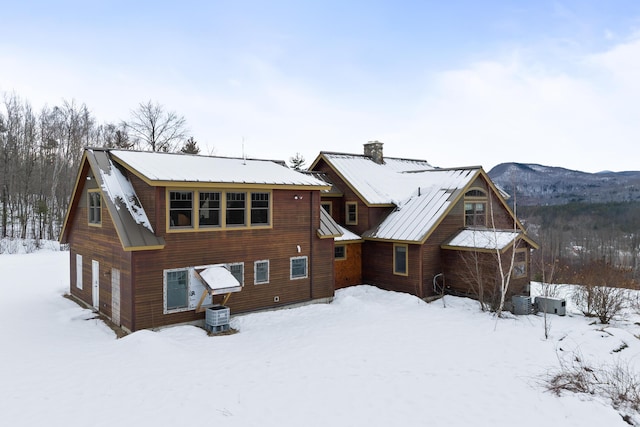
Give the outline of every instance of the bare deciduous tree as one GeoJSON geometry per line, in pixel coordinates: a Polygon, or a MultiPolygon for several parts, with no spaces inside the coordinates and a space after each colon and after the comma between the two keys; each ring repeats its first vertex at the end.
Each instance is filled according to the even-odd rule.
{"type": "Polygon", "coordinates": [[[151,151],[174,152],[185,137],[187,131],[185,118],[172,111],[167,111],[158,103],[148,101],[145,103],[140,103],[137,109],[132,111],[132,120],[125,125],[129,131],[131,137],[140,144],[151,151]]]}

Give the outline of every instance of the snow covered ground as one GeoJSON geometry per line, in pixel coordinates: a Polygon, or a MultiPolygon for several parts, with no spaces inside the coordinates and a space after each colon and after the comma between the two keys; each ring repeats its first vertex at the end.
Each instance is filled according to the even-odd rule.
{"type": "Polygon", "coordinates": [[[605,329],[576,314],[564,317],[551,316],[551,338],[544,340],[543,317],[531,315],[498,319],[479,311],[476,302],[454,297],[428,304],[410,296],[362,286],[339,290],[333,303],[286,310],[259,313],[234,318],[231,325],[240,332],[233,335],[210,337],[201,329],[188,326],[169,328],[158,332],[141,331],[120,339],[91,312],[62,297],[68,289],[68,252],[41,251],[33,254],[0,255],[0,413],[5,426],[170,426],[195,425],[248,426],[538,426],[626,426],[619,413],[603,398],[564,394],[561,398],[544,390],[544,377],[559,367],[558,359],[577,352],[593,363],[622,360],[640,368],[637,318],[628,317],[605,329]]]}

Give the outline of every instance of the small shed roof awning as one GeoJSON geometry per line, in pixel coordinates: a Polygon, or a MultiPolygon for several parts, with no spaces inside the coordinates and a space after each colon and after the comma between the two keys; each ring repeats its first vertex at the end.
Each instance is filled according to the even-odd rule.
{"type": "Polygon", "coordinates": [[[444,249],[479,251],[493,251],[497,250],[503,252],[512,245],[519,239],[523,240],[532,247],[537,248],[537,244],[530,239],[522,232],[511,230],[483,229],[477,229],[469,228],[461,231],[440,246],[444,249]]]}
{"type": "Polygon", "coordinates": [[[320,238],[333,238],[338,237],[343,235],[341,228],[326,211],[326,210],[320,207],[320,227],[317,231],[317,233],[320,238]]]}
{"type": "Polygon", "coordinates": [[[196,267],[195,271],[207,288],[210,295],[218,295],[241,291],[242,289],[242,285],[228,269],[225,265],[221,264],[198,267],[196,267]]]}

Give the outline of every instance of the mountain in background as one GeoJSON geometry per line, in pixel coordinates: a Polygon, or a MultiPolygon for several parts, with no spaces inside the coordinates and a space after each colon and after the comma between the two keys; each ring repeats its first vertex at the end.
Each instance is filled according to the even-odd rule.
{"type": "Polygon", "coordinates": [[[502,163],[491,169],[488,174],[495,183],[512,196],[516,195],[518,204],[525,206],[559,205],[573,202],[600,203],[640,201],[640,171],[587,173],[558,167],[553,167],[534,164],[512,163],[502,163]]]}

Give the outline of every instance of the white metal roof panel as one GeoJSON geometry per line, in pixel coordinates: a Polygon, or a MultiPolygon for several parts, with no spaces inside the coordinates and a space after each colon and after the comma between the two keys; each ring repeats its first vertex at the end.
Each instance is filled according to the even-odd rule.
{"type": "Polygon", "coordinates": [[[151,181],[224,183],[311,186],[317,186],[328,187],[326,183],[309,175],[302,174],[270,160],[256,160],[167,153],[118,150],[110,150],[111,155],[116,159],[126,164],[151,181]]]}
{"type": "Polygon", "coordinates": [[[479,229],[463,229],[443,246],[471,249],[476,249],[503,250],[512,244],[521,234],[520,232],[509,230],[479,229]]]}
{"type": "Polygon", "coordinates": [[[429,171],[406,174],[412,176],[416,183],[420,183],[409,197],[384,219],[379,226],[365,233],[364,237],[375,239],[415,242],[421,242],[430,231],[435,227],[451,205],[456,200],[462,189],[476,178],[479,168],[465,168],[463,169],[436,169],[429,171]]]}
{"type": "Polygon", "coordinates": [[[422,171],[435,169],[427,161],[419,160],[384,158],[384,164],[376,163],[368,157],[360,155],[333,153],[323,153],[325,158],[353,187],[364,199],[368,204],[397,204],[402,200],[406,199],[418,185],[413,176],[404,172],[422,171]]]}

